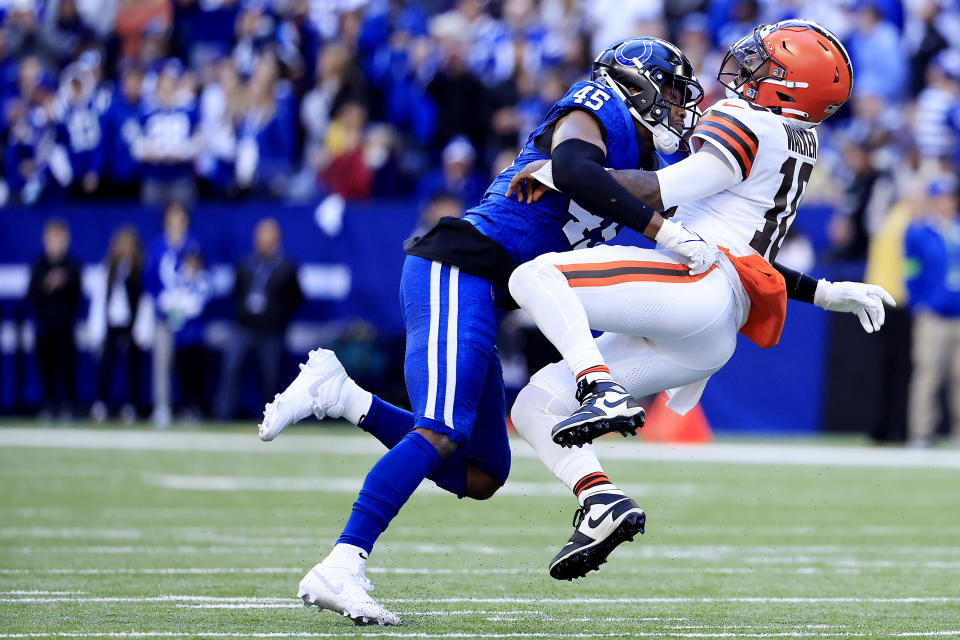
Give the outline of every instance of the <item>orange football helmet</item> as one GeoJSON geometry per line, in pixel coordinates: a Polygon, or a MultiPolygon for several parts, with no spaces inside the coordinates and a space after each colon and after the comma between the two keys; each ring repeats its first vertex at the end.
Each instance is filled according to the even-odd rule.
{"type": "Polygon", "coordinates": [[[849,56],[837,37],[824,27],[808,20],[788,20],[771,25],[762,25],[730,47],[722,63],[718,78],[721,84],[739,97],[789,118],[814,126],[836,111],[851,95],[853,80],[852,66],[849,56]]]}

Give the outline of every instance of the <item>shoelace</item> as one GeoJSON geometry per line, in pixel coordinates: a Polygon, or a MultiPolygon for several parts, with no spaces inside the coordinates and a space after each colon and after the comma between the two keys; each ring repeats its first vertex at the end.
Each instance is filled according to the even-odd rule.
{"type": "Polygon", "coordinates": [[[360,582],[362,587],[366,592],[370,592],[374,590],[374,586],[370,580],[365,576],[365,567],[361,566],[356,575],[360,582]]]}
{"type": "Polygon", "coordinates": [[[583,520],[585,516],[585,510],[581,507],[576,510],[574,514],[573,521],[573,525],[575,529],[578,529],[583,520]]]}

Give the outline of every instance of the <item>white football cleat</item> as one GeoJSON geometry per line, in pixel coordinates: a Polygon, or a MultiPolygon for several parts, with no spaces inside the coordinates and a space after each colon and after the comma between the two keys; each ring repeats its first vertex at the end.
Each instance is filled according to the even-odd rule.
{"type": "Polygon", "coordinates": [[[304,419],[312,414],[321,420],[327,417],[338,418],[342,416],[343,408],[341,393],[344,384],[350,379],[334,352],[326,349],[318,349],[310,352],[307,362],[299,365],[300,372],[293,382],[281,393],[276,395],[273,401],[265,406],[263,419],[259,426],[259,438],[264,441],[270,441],[289,425],[304,419]]]}
{"type": "Polygon", "coordinates": [[[401,624],[400,618],[372,599],[367,592],[373,590],[373,586],[365,576],[363,563],[355,573],[344,567],[330,566],[320,563],[313,567],[300,582],[298,596],[306,606],[316,605],[320,610],[329,609],[351,619],[356,625],[366,625],[397,626],[401,624]]]}

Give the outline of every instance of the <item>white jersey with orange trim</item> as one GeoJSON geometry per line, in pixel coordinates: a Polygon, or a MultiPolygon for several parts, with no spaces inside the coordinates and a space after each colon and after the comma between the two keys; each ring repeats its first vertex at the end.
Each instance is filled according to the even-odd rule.
{"type": "Polygon", "coordinates": [[[772,263],[795,216],[817,158],[818,139],[815,130],[798,127],[795,121],[778,115],[740,99],[723,99],[708,109],[691,135],[699,144],[711,144],[730,162],[740,181],[730,188],[678,206],[674,219],[714,244],[728,248],[734,255],[743,256],[756,253],[772,263]]]}

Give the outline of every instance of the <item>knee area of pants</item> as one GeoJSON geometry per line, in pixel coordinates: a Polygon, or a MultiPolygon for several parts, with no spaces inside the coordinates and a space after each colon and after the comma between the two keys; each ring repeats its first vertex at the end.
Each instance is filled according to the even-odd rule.
{"type": "Polygon", "coordinates": [[[541,422],[544,415],[553,412],[548,409],[556,398],[554,394],[532,385],[526,385],[518,395],[511,410],[511,419],[515,428],[522,437],[528,438],[527,434],[533,429],[537,429],[541,422]]]}
{"type": "Polygon", "coordinates": [[[511,420],[518,431],[522,431],[531,417],[534,409],[533,397],[537,394],[528,385],[521,389],[514,403],[510,413],[511,420]]]}
{"type": "Polygon", "coordinates": [[[508,287],[511,294],[515,299],[531,288],[537,286],[537,281],[544,278],[560,278],[561,274],[555,263],[554,254],[546,254],[520,265],[512,273],[508,283],[508,287]]]}

